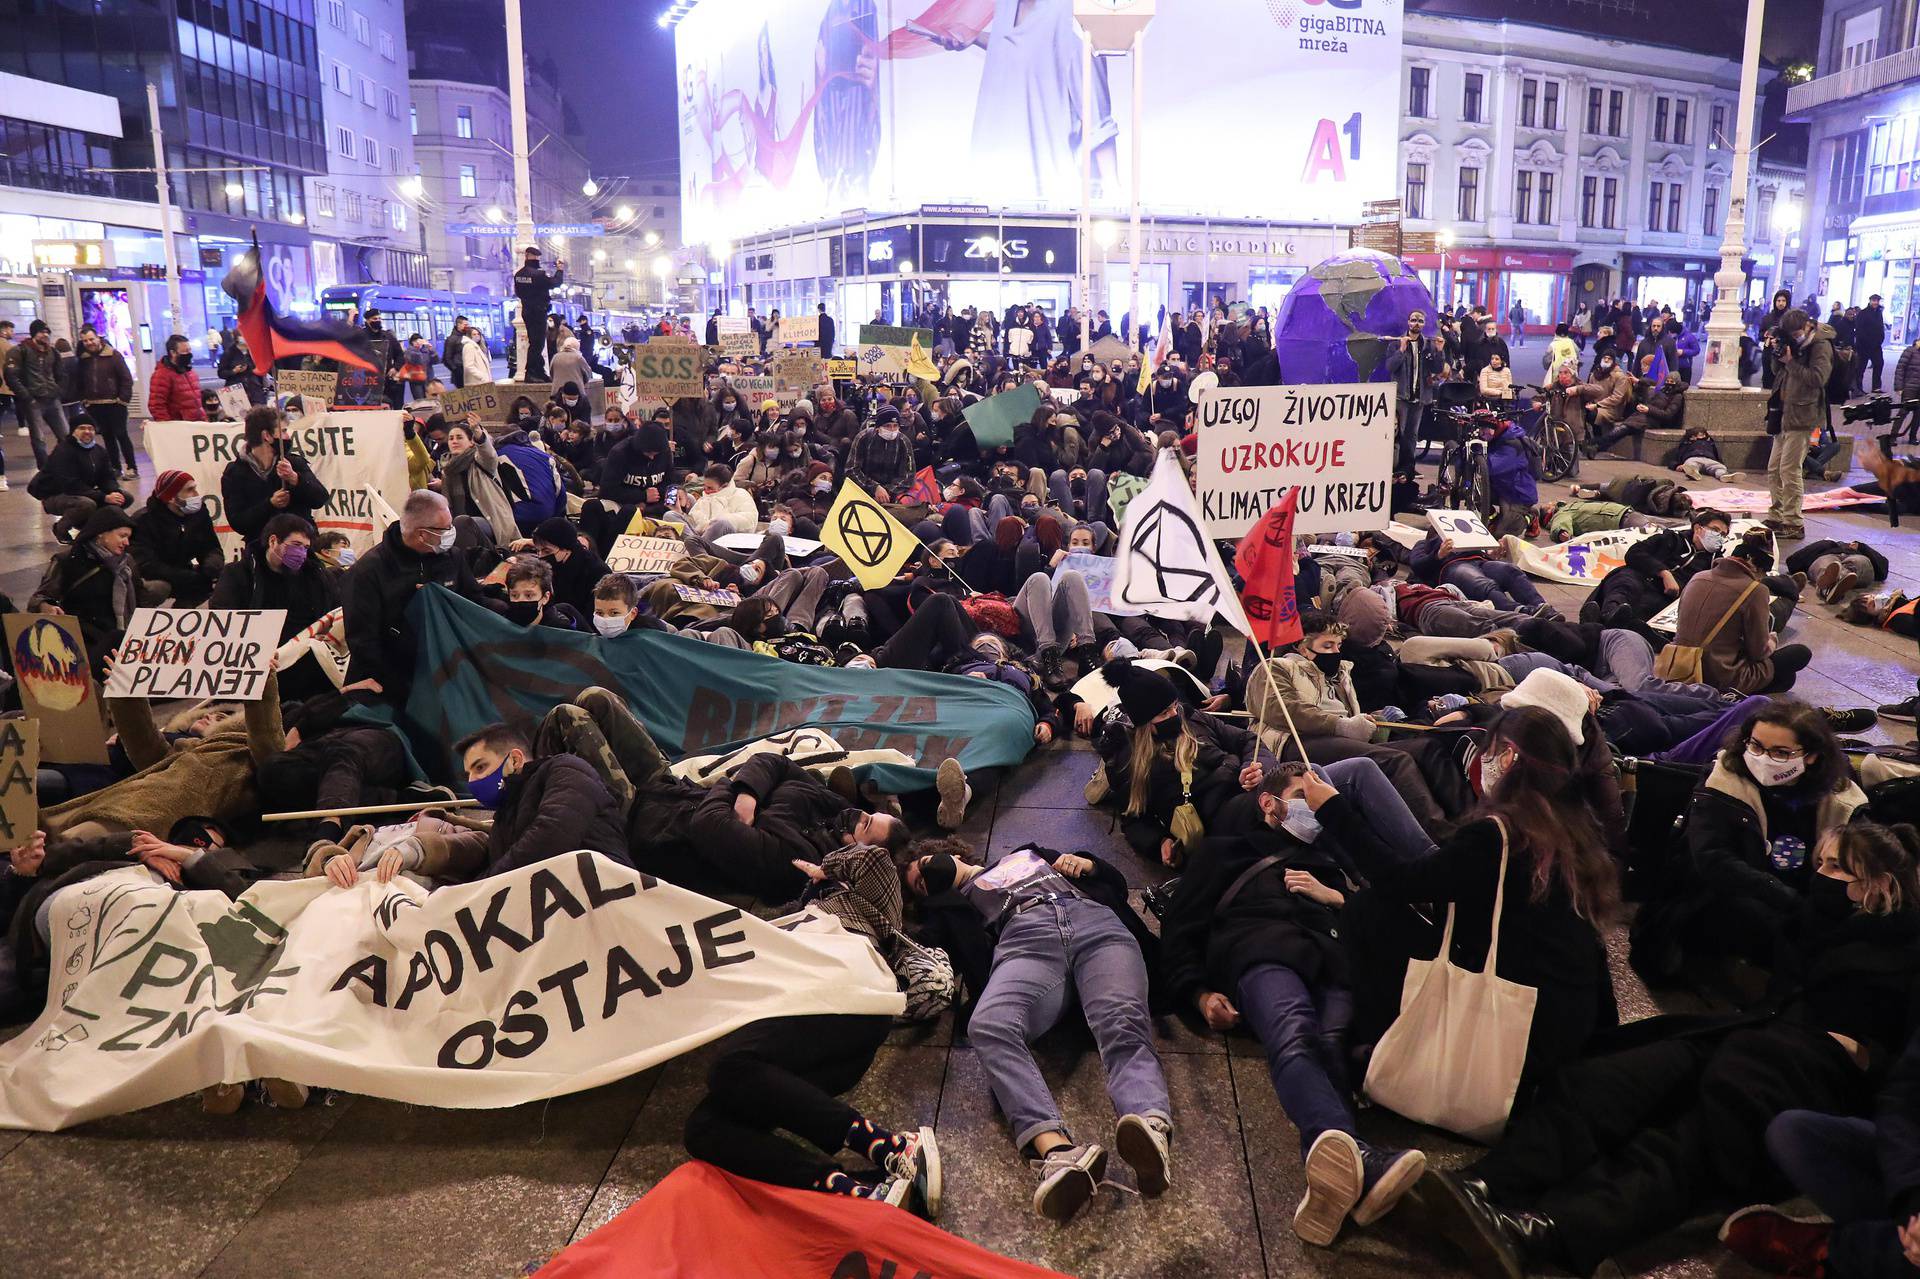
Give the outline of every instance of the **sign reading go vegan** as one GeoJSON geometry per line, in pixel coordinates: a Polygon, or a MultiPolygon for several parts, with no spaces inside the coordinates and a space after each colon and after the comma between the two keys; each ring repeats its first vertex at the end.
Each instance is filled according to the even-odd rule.
{"type": "Polygon", "coordinates": [[[285,619],[285,610],[206,610],[140,608],[134,613],[107,680],[104,697],[156,700],[185,699],[260,700],[285,619]]]}

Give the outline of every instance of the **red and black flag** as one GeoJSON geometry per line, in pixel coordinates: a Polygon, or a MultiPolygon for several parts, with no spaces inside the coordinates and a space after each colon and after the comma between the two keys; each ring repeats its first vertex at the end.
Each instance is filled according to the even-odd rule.
{"type": "Polygon", "coordinates": [[[257,244],[235,260],[222,281],[222,288],[239,306],[237,324],[241,335],[246,341],[256,368],[268,370],[284,359],[312,355],[377,374],[381,372],[365,332],[335,320],[306,321],[277,314],[268,294],[257,244]]]}

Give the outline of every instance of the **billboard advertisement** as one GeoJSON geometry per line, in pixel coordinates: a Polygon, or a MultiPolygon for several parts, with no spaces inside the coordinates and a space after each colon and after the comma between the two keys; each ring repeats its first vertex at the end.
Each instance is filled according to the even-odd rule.
{"type": "MultiPolygon", "coordinates": [[[[1133,117],[1131,55],[1095,59],[1091,83],[1082,84],[1081,41],[1070,0],[704,0],[681,20],[676,34],[684,235],[707,244],[862,210],[878,213],[954,201],[1016,211],[1072,211],[1080,205],[1082,154],[1091,155],[1097,209],[1121,210],[1129,197],[1133,117]],[[1082,137],[1082,94],[1091,97],[1091,126],[1082,137]]],[[[1403,0],[1161,0],[1143,39],[1141,199],[1156,214],[1313,223],[1358,223],[1362,202],[1395,195],[1400,68],[1403,0]]]]}

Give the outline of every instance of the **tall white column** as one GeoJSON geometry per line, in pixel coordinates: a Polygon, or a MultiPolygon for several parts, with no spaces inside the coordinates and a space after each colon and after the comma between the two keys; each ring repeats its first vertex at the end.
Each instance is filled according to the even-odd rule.
{"type": "Polygon", "coordinates": [[[1583,175],[1581,169],[1581,160],[1587,85],[1585,78],[1576,76],[1567,81],[1567,90],[1562,100],[1565,156],[1559,181],[1558,204],[1559,239],[1566,243],[1577,243],[1579,238],[1583,175]]]}
{"type": "Polygon", "coordinates": [[[1080,256],[1075,273],[1081,285],[1079,304],[1083,313],[1080,339],[1082,351],[1089,347],[1096,292],[1092,274],[1090,247],[1093,147],[1094,54],[1092,36],[1081,29],[1081,77],[1080,100],[1081,199],[1078,219],[1077,252],[1080,256]]]}
{"type": "Polygon", "coordinates": [[[174,238],[170,184],[156,85],[149,82],[146,87],[157,186],[169,319],[167,330],[155,345],[156,362],[162,353],[165,336],[183,333],[184,316],[177,246],[174,238]]]}
{"type": "Polygon", "coordinates": [[[1740,301],[1744,294],[1745,274],[1741,264],[1746,251],[1746,219],[1760,39],[1764,16],[1765,0],[1748,0],[1746,27],[1739,96],[1736,106],[1736,138],[1724,240],[1721,247],[1721,266],[1715,277],[1716,301],[1708,327],[1705,373],[1700,383],[1703,388],[1731,389],[1738,387],[1739,340],[1742,329],[1740,301]]]}
{"type": "MultiPolygon", "coordinates": [[[[510,247],[508,258],[509,275],[516,269],[520,251],[535,243],[535,227],[531,203],[530,152],[520,0],[504,0],[506,25],[510,124],[515,181],[515,235],[518,243],[510,247]]],[[[524,381],[528,367],[528,339],[542,340],[543,335],[529,335],[523,316],[516,315],[517,376],[524,381]]]]}
{"type": "Polygon", "coordinates": [[[1130,290],[1129,314],[1133,317],[1133,339],[1137,349],[1145,318],[1140,314],[1139,299],[1141,237],[1141,193],[1144,116],[1142,102],[1145,82],[1144,71],[1144,28],[1134,35],[1131,53],[1133,76],[1131,138],[1131,192],[1129,248],[1130,290]]]}

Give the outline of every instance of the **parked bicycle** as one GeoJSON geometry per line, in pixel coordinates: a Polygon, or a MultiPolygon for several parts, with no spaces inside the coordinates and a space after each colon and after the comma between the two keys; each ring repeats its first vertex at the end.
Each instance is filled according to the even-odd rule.
{"type": "Polygon", "coordinates": [[[1536,478],[1550,483],[1571,479],[1578,474],[1580,461],[1579,432],[1568,419],[1569,398],[1565,389],[1555,386],[1529,386],[1525,389],[1534,393],[1534,411],[1523,422],[1534,452],[1536,478]]]}

